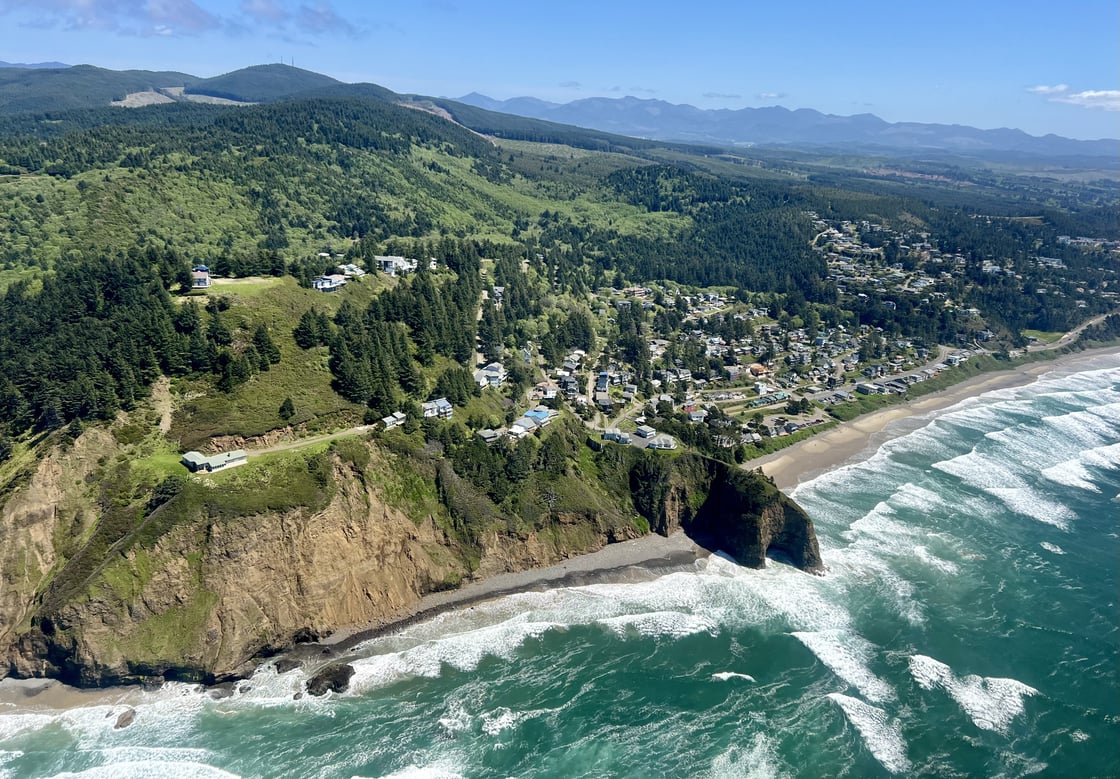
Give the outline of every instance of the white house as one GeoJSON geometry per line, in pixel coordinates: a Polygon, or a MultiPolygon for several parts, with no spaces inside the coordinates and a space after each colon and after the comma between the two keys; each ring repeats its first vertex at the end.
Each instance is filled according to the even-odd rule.
{"type": "Polygon", "coordinates": [[[204,455],[196,451],[189,451],[182,456],[181,463],[194,473],[201,472],[208,473],[245,464],[247,460],[247,453],[241,449],[209,456],[204,455]]]}
{"type": "Polygon", "coordinates": [[[346,284],[347,278],[340,274],[333,274],[316,277],[312,281],[312,287],[319,291],[328,292],[332,292],[336,291],[346,284]]]}
{"type": "Polygon", "coordinates": [[[192,289],[208,289],[211,285],[211,280],[209,268],[203,264],[192,267],[191,276],[192,289]]]}
{"type": "Polygon", "coordinates": [[[453,415],[453,405],[444,397],[422,404],[423,413],[424,417],[438,417],[442,419],[450,419],[453,415]]]}
{"type": "Polygon", "coordinates": [[[506,370],[499,362],[492,362],[474,373],[474,377],[477,384],[482,388],[490,387],[497,388],[502,387],[506,379],[506,370]]]}
{"type": "Polygon", "coordinates": [[[418,266],[418,260],[397,256],[375,256],[375,261],[379,270],[389,275],[394,276],[406,273],[415,272],[418,266]]]}
{"type": "Polygon", "coordinates": [[[403,412],[397,411],[381,420],[386,430],[394,428],[403,425],[407,419],[407,415],[403,412]]]}

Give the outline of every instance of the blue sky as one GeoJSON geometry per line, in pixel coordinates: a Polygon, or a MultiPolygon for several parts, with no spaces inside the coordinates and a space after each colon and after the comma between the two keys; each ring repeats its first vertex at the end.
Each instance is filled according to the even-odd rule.
{"type": "Polygon", "coordinates": [[[1052,133],[1079,138],[1120,137],[1120,4],[1115,0],[987,0],[802,2],[797,0],[664,2],[660,0],[553,1],[457,0],[0,0],[0,60],[15,62],[60,61],[123,69],[177,70],[207,77],[252,64],[285,61],[347,81],[372,81],[397,91],[456,97],[474,90],[498,98],[528,95],[561,102],[582,97],[631,95],[708,108],[780,105],[845,115],[869,112],[888,120],[957,123],[987,128],[1016,127],[1036,135],[1052,133]]]}

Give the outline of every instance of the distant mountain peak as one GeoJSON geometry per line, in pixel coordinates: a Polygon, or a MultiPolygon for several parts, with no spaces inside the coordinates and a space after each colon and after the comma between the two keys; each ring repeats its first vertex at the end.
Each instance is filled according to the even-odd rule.
{"type": "Polygon", "coordinates": [[[13,63],[0,61],[0,68],[40,69],[64,69],[72,66],[59,62],[20,63],[13,63]]]}
{"type": "Polygon", "coordinates": [[[489,110],[615,133],[658,140],[725,145],[749,144],[828,147],[900,152],[938,150],[953,153],[1009,152],[1045,156],[1117,156],[1120,152],[1120,140],[1081,141],[1050,135],[1035,137],[1016,129],[984,130],[961,125],[888,122],[868,112],[845,116],[826,114],[811,108],[789,109],[778,105],[756,108],[726,109],[702,109],[686,104],[674,104],[660,99],[631,96],[581,98],[562,105],[527,97],[496,100],[473,93],[458,99],[464,103],[489,110]]]}

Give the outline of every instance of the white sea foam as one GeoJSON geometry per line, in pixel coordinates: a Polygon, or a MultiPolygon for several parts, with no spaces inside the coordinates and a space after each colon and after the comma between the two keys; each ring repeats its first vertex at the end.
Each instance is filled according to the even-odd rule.
{"type": "Polygon", "coordinates": [[[1109,443],[1115,436],[1115,424],[1088,411],[1076,411],[1071,413],[1042,417],[1042,423],[1052,430],[1059,440],[1072,438],[1083,448],[1093,448],[1109,443]]]}
{"type": "Polygon", "coordinates": [[[715,779],[773,779],[784,775],[781,762],[775,743],[763,733],[757,733],[752,738],[748,746],[733,745],[713,759],[709,775],[715,779]]]}
{"type": "MultiPolygon", "coordinates": [[[[443,762],[438,762],[424,766],[410,765],[383,777],[380,779],[462,779],[462,774],[458,773],[451,765],[443,762]]],[[[356,776],[352,779],[364,779],[356,776]]]]}
{"type": "Polygon", "coordinates": [[[927,656],[913,655],[909,661],[911,675],[920,686],[928,690],[943,688],[969,716],[977,727],[1005,734],[1012,720],[1024,711],[1024,698],[1037,694],[1037,690],[1014,679],[986,677],[975,675],[957,677],[949,666],[927,656]]]}
{"type": "Polygon", "coordinates": [[[855,698],[836,693],[830,693],[828,697],[839,705],[847,718],[859,732],[872,755],[890,772],[904,774],[911,770],[911,764],[907,756],[907,746],[902,734],[899,722],[888,717],[885,711],[855,698]]]}
{"type": "Polygon", "coordinates": [[[1025,487],[1025,483],[1004,463],[987,456],[974,448],[969,452],[951,459],[933,463],[932,467],[957,478],[966,484],[987,491],[994,488],[1025,487]]]}
{"type": "Polygon", "coordinates": [[[1083,489],[1090,492],[1099,493],[1100,489],[1090,480],[1092,476],[1081,458],[1067,460],[1041,470],[1042,475],[1050,481],[1066,486],[1083,489]]]}
{"type": "Polygon", "coordinates": [[[484,627],[426,642],[400,652],[392,652],[353,660],[351,664],[355,670],[347,695],[356,695],[411,677],[439,677],[445,664],[461,671],[474,671],[485,656],[494,656],[511,659],[515,651],[528,639],[562,626],[551,622],[531,622],[512,619],[498,624],[484,627]]]}
{"type": "Polygon", "coordinates": [[[1103,470],[1115,470],[1120,467],[1120,443],[1107,445],[1088,450],[1081,455],[1081,459],[1085,464],[1099,468],[1103,470]]]}
{"type": "Polygon", "coordinates": [[[721,681],[727,681],[734,678],[741,679],[753,683],[757,680],[751,675],[735,672],[717,672],[712,674],[713,679],[721,681]]]}
{"type": "Polygon", "coordinates": [[[17,750],[6,750],[0,749],[0,779],[14,779],[15,775],[14,771],[5,767],[23,756],[24,752],[17,750]]]}
{"type": "Polygon", "coordinates": [[[1042,548],[1054,554],[1061,555],[1067,554],[1060,546],[1046,542],[1041,542],[1040,545],[1042,548]]]}
{"type": "Polygon", "coordinates": [[[1035,489],[1027,487],[1011,487],[1007,488],[992,488],[986,491],[999,499],[1012,511],[1040,522],[1066,530],[1070,522],[1076,519],[1076,514],[1068,507],[1044,496],[1035,489]]]}
{"type": "Polygon", "coordinates": [[[124,762],[90,768],[77,772],[65,772],[55,775],[55,779],[240,779],[238,775],[207,765],[194,762],[176,761],[144,761],[140,762],[124,762]]]}
{"type": "Polygon", "coordinates": [[[704,633],[715,635],[719,632],[719,626],[706,617],[671,611],[659,611],[640,614],[632,614],[598,620],[597,624],[603,625],[620,637],[625,637],[633,633],[648,637],[661,636],[672,638],[682,638],[689,635],[704,633]]]}
{"type": "Polygon", "coordinates": [[[869,662],[877,647],[856,634],[843,630],[830,630],[818,632],[795,632],[791,634],[808,648],[825,665],[839,677],[855,687],[868,700],[878,702],[892,700],[895,696],[893,688],[870,670],[869,662]]]}
{"type": "Polygon", "coordinates": [[[948,575],[956,575],[959,571],[959,566],[955,563],[941,558],[933,554],[923,545],[920,544],[913,547],[913,551],[916,557],[924,563],[948,575]]]}
{"type": "Polygon", "coordinates": [[[448,705],[448,710],[438,721],[439,725],[443,728],[446,734],[452,737],[461,732],[467,732],[471,727],[474,719],[461,700],[451,700],[448,705]]]}

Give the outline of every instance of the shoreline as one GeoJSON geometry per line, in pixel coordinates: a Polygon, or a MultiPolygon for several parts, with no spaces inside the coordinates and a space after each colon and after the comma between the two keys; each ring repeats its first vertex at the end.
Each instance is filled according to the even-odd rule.
{"type": "MultiPolygon", "coordinates": [[[[512,594],[588,584],[649,580],[674,571],[688,570],[712,553],[679,531],[668,537],[651,533],[640,538],[609,544],[594,552],[578,555],[545,567],[487,577],[456,589],[424,595],[410,608],[389,619],[343,626],[318,641],[292,645],[272,657],[254,659],[253,670],[238,678],[246,679],[262,664],[284,658],[303,666],[308,672],[344,660],[348,652],[361,643],[392,634],[440,614],[512,594]]],[[[860,458],[868,451],[903,433],[906,421],[927,421],[940,411],[992,391],[1028,386],[1045,376],[1120,365],[1120,345],[1094,349],[1000,371],[981,373],[943,390],[866,414],[774,453],[743,463],[744,469],[760,468],[787,495],[799,484],[860,458]]],[[[89,689],[73,688],[51,679],[4,679],[0,680],[0,712],[8,708],[57,710],[99,704],[125,709],[142,701],[140,685],[89,689]]]]}
{"type": "Polygon", "coordinates": [[[457,589],[424,595],[406,612],[392,619],[345,627],[316,642],[296,646],[281,654],[289,656],[304,649],[317,650],[316,655],[328,649],[335,657],[360,643],[397,632],[411,625],[453,610],[513,594],[598,583],[647,580],[668,573],[691,568],[696,561],[710,556],[711,552],[698,544],[681,530],[667,537],[653,533],[631,540],[607,544],[599,550],[575,556],[549,566],[495,575],[469,583],[457,589]]]}
{"type": "Polygon", "coordinates": [[[1029,363],[1004,370],[981,373],[942,390],[865,414],[775,452],[744,462],[741,467],[752,470],[760,468],[787,495],[799,485],[856,460],[862,459],[865,451],[876,448],[905,431],[897,429],[907,421],[930,418],[938,412],[989,392],[1026,386],[1051,373],[1069,373],[1090,369],[1088,364],[1120,356],[1120,346],[1107,346],[1064,355],[1055,359],[1029,363]]]}

